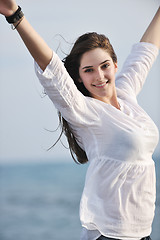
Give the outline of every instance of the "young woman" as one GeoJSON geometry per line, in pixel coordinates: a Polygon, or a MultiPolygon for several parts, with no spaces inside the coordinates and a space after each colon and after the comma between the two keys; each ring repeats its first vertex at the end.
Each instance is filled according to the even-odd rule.
{"type": "Polygon", "coordinates": [[[117,71],[117,58],[112,46],[107,38],[103,35],[95,33],[87,33],[77,39],[70,53],[64,60],[64,65],[61,61],[29,24],[14,0],[0,0],[0,13],[6,16],[6,20],[16,28],[31,54],[35,60],[35,67],[37,75],[46,92],[59,111],[64,131],[68,139],[72,155],[76,153],[77,159],[81,164],[87,161],[90,163],[88,168],[84,190],[82,196],[80,208],[80,216],[83,229],[81,239],[94,240],[112,239],[131,240],[150,239],[151,228],[154,215],[155,205],[155,167],[152,158],[153,153],[158,141],[158,131],[154,123],[138,104],[136,97],[142,87],[148,72],[158,54],[158,50],[160,47],[160,8],[157,12],[151,23],[142,38],[140,43],[135,44],[120,73],[115,80],[115,74],[117,71]]]}

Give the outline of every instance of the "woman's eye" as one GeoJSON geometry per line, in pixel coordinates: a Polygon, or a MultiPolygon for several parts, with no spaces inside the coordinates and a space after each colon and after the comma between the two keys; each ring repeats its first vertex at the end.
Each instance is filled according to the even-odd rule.
{"type": "Polygon", "coordinates": [[[104,68],[108,68],[109,64],[105,64],[101,67],[104,68]]]}
{"type": "Polygon", "coordinates": [[[85,72],[88,73],[93,71],[93,69],[86,69],[85,72]]]}

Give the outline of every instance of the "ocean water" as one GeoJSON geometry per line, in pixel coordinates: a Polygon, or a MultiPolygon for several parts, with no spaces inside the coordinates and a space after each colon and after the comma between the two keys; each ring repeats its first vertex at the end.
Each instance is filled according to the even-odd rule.
{"type": "MultiPolygon", "coordinates": [[[[81,229],[79,218],[79,205],[84,183],[85,176],[87,168],[87,165],[78,165],[74,163],[64,163],[45,163],[29,164],[0,165],[0,240],[79,240],[81,229]]],[[[156,214],[153,224],[152,239],[155,240],[160,240],[160,159],[156,158],[157,180],[157,191],[156,214]]]]}

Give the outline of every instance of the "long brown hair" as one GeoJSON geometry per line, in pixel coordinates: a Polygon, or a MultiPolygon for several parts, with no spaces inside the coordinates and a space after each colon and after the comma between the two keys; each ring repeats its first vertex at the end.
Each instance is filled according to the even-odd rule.
{"type": "MultiPolygon", "coordinates": [[[[77,80],[80,78],[79,74],[79,70],[81,58],[84,53],[88,51],[92,50],[96,48],[101,48],[107,51],[108,53],[111,57],[114,63],[118,62],[117,61],[117,57],[111,44],[109,40],[105,35],[96,33],[97,32],[93,32],[91,33],[87,33],[79,37],[76,41],[69,55],[65,58],[63,60],[64,65],[66,69],[70,75],[78,89],[85,96],[90,96],[88,90],[77,80]]],[[[72,156],[74,160],[76,163],[80,163],[82,164],[87,162],[88,160],[85,152],[77,143],[76,139],[71,130],[68,123],[62,116],[60,112],[58,112],[59,118],[60,123],[62,131],[60,135],[61,136],[63,132],[66,136],[69,144],[69,148],[72,156]]]]}

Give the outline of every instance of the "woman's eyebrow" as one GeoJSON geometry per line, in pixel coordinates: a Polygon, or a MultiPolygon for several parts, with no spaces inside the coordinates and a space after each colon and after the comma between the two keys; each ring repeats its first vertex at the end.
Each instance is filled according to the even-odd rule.
{"type": "MultiPolygon", "coordinates": [[[[93,68],[92,67],[94,66],[86,66],[81,69],[93,68]]],[[[111,60],[106,60],[101,63],[98,65],[101,65],[111,60]]]]}
{"type": "Polygon", "coordinates": [[[90,68],[94,66],[86,66],[81,69],[83,69],[90,68]]]}
{"type": "Polygon", "coordinates": [[[101,63],[99,64],[101,65],[111,60],[106,60],[101,63]]]}

